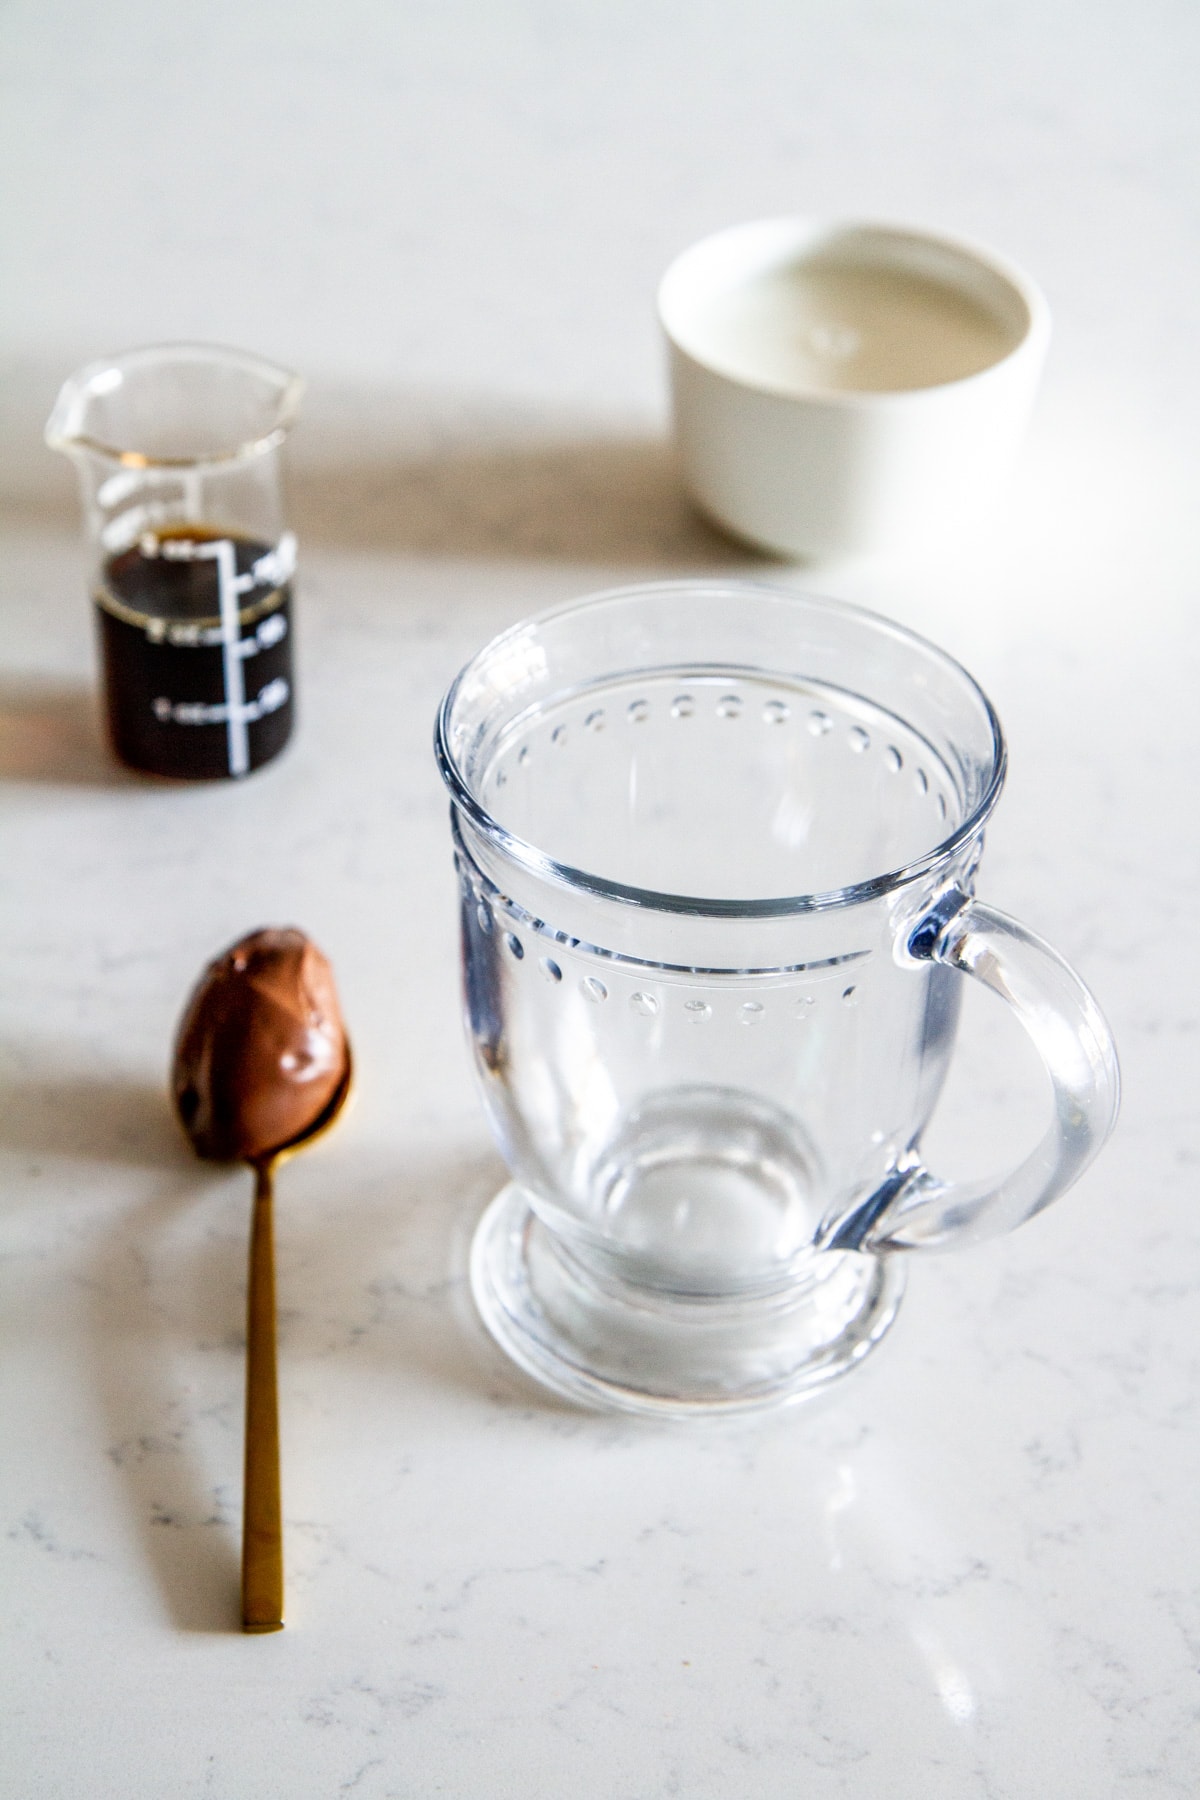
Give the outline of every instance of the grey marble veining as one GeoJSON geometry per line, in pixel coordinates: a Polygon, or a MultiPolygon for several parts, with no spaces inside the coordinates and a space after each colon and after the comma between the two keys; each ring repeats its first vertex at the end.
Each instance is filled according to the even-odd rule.
{"type": "MultiPolygon", "coordinates": [[[[245,125],[246,213],[238,213],[235,150],[199,143],[200,100],[179,71],[184,22],[128,0],[105,19],[68,4],[8,9],[17,124],[44,154],[16,213],[25,271],[8,336],[20,377],[1,437],[12,516],[0,593],[0,927],[0,1582],[3,1588],[0,1791],[16,1800],[506,1799],[1183,1800],[1200,1784],[1200,1170],[1196,771],[1200,764],[1193,294],[1191,8],[1024,4],[968,16],[952,6],[689,9],[413,9],[217,9],[199,64],[275,69],[278,111],[245,125]],[[1073,958],[1114,1022],[1126,1086],[1118,1134],[1076,1191],[1008,1242],[914,1264],[899,1323],[875,1359],[823,1399],[775,1420],[685,1428],[608,1419],[557,1406],[507,1368],[474,1321],[464,1277],[471,1226],[503,1176],[473,1095],[459,1030],[453,873],[430,737],[435,701],[460,662],[499,626],[573,593],[700,567],[809,584],[890,612],[960,655],[994,697],[1010,737],[1011,779],[990,833],[982,890],[1073,958]],[[796,572],[746,557],[687,515],[663,439],[650,290],[669,252],[710,225],[790,205],[903,213],[1000,240],[1043,275],[1059,324],[1044,393],[1013,492],[985,531],[913,562],[796,572]],[[121,774],[100,747],[73,504],[35,443],[48,372],[114,342],[189,332],[253,342],[314,372],[309,438],[296,442],[301,727],[293,749],[245,785],[177,789],[121,774]],[[300,922],[333,958],[357,1054],[357,1097],[339,1131],[281,1172],[277,1215],[289,1629],[265,1640],[237,1632],[244,1278],[250,1176],[197,1163],[172,1125],[163,1090],[172,1032],[190,981],[225,942],[262,922],[300,922]],[[175,110],[156,168],[136,174],[129,99],[113,80],[119,38],[147,125],[175,110]],[[103,176],[131,253],[118,267],[81,211],[103,176]]],[[[958,1173],[997,1163],[1035,1136],[1045,1096],[1021,1039],[984,999],[971,1006],[929,1159],[958,1173]]]]}

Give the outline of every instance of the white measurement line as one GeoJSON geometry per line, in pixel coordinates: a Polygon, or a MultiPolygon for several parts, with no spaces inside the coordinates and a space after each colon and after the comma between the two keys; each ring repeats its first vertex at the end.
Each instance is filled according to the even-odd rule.
{"type": "MultiPolygon", "coordinates": [[[[268,639],[259,631],[255,640],[240,641],[239,595],[271,580],[282,589],[295,567],[295,537],[286,532],[275,549],[264,554],[246,574],[238,575],[235,543],[228,539],[193,541],[165,540],[160,551],[169,560],[215,560],[217,571],[224,688],[223,708],[200,708],[204,718],[188,717],[187,723],[209,722],[208,714],[219,710],[226,721],[229,773],[237,778],[249,773],[248,723],[283,704],[288,696],[287,682],[280,678],[269,684],[255,704],[246,705],[242,660],[286,634],[286,624],[268,639]],[[268,693],[271,697],[269,705],[259,706],[268,693]]],[[[170,716],[185,723],[181,710],[170,708],[170,716]]],[[[188,705],[182,710],[194,715],[196,708],[188,705]]],[[[206,634],[204,643],[213,641],[206,634]]]]}
{"type": "Polygon", "coordinates": [[[225,698],[227,710],[227,740],[229,773],[236,777],[245,775],[250,768],[243,671],[239,642],[238,579],[235,544],[226,538],[212,544],[217,567],[225,698]]]}

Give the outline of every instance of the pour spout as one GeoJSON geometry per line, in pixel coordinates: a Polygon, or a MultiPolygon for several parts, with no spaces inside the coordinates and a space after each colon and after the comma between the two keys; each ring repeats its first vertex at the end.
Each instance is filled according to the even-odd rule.
{"type": "Polygon", "coordinates": [[[140,469],[175,469],[247,461],[279,447],[296,419],[305,384],[299,375],[254,354],[214,345],[179,343],[138,348],[87,363],[66,379],[43,434],[49,447],[79,460],[94,456],[107,463],[140,469]]]}

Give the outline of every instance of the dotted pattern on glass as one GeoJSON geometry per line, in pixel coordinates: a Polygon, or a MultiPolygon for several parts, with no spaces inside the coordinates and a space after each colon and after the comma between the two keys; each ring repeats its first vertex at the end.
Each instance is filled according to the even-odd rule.
{"type": "MultiPolygon", "coordinates": [[[[641,1021],[675,1018],[690,1025],[703,1025],[714,1019],[731,1018],[744,1027],[756,1027],[769,1020],[790,1019],[795,1025],[803,1025],[818,1012],[818,996],[808,991],[797,993],[790,984],[764,991],[764,998],[739,998],[739,976],[732,975],[727,999],[715,993],[708,999],[688,993],[686,986],[671,987],[661,996],[642,985],[626,992],[627,1011],[641,1021]]],[[[465,906],[471,909],[482,933],[491,937],[496,930],[493,909],[467,876],[459,881],[465,906]]],[[[610,984],[597,976],[589,975],[576,979],[573,989],[594,1005],[601,1005],[610,999],[610,984]]],[[[556,957],[544,953],[530,963],[551,988],[565,988],[563,964],[556,957]]],[[[514,962],[526,961],[526,947],[516,931],[504,930],[501,941],[514,962]]],[[[839,991],[843,1006],[857,1007],[861,996],[856,984],[848,984],[839,991]]],[[[552,934],[567,952],[581,948],[579,941],[560,933],[552,934]]],[[[525,917],[525,924],[536,933],[548,930],[543,920],[525,917]]],[[[584,947],[584,954],[595,955],[584,947]]]]}
{"type": "MultiPolygon", "coordinates": [[[[778,726],[787,724],[793,717],[793,704],[781,697],[773,697],[762,703],[761,716],[763,724],[778,726]]],[[[695,717],[703,702],[693,691],[680,690],[669,703],[670,718],[682,721],[695,717]]],[[[803,720],[810,735],[819,739],[836,732],[837,721],[825,709],[810,707],[803,720]]],[[[713,708],[718,718],[733,720],[743,717],[744,698],[734,690],[718,694],[713,708]]],[[[845,727],[845,739],[850,749],[860,756],[871,749],[871,735],[863,726],[853,722],[845,727]]],[[[644,724],[654,715],[651,701],[643,696],[627,703],[626,714],[629,724],[644,724]]],[[[582,715],[583,730],[595,735],[603,731],[607,723],[606,708],[592,705],[582,715]]],[[[903,752],[893,743],[883,746],[882,757],[888,772],[898,773],[905,767],[903,752]]],[[[557,748],[566,749],[571,741],[568,721],[560,720],[549,730],[549,741],[557,748]]],[[[527,769],[535,757],[531,744],[523,741],[512,759],[518,768],[527,769]]],[[[918,766],[913,774],[918,791],[923,795],[931,793],[932,785],[925,769],[918,766]]],[[[510,777],[502,758],[492,773],[494,786],[505,787],[510,777]]],[[[944,792],[938,814],[944,818],[949,814],[944,792]]]]}
{"type": "Polygon", "coordinates": [[[905,735],[904,722],[834,688],[686,668],[611,682],[549,702],[545,711],[519,717],[484,774],[499,823],[556,860],[635,888],[736,899],[829,891],[880,875],[935,850],[961,812],[955,778],[923,739],[905,735]]]}

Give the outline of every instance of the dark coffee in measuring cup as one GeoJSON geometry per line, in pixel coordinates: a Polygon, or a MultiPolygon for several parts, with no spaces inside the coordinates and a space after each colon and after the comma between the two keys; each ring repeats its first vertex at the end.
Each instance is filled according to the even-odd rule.
{"type": "Polygon", "coordinates": [[[275,545],[190,524],[142,535],[134,544],[104,559],[95,595],[110,736],[117,755],[139,771],[187,779],[241,777],[270,760],[288,743],[293,723],[291,580],[294,568],[294,540],[289,532],[275,545]]]}

